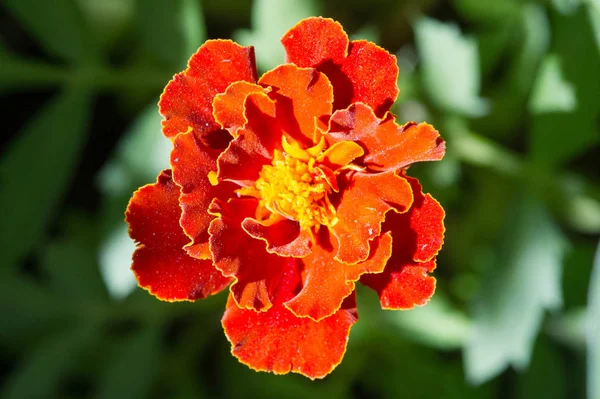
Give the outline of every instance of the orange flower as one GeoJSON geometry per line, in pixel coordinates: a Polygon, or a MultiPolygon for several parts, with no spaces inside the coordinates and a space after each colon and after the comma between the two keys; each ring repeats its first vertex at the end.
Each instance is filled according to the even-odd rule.
{"type": "Polygon", "coordinates": [[[406,309],[426,303],[435,290],[435,279],[430,276],[443,240],[443,208],[429,195],[424,195],[417,180],[406,175],[407,168],[414,162],[440,160],[446,145],[432,125],[409,122],[399,127],[389,109],[396,98],[398,70],[395,57],[369,41],[349,41],[340,24],[325,18],[308,18],[289,30],[282,39],[289,61],[257,78],[253,49],[220,39],[206,42],[190,60],[188,67],[168,84],[159,102],[164,134],[172,140],[171,169],[162,173],[156,183],[143,187],[132,196],[126,215],[131,237],[139,243],[131,266],[141,286],[166,301],[195,300],[219,292],[231,283],[229,299],[222,323],[234,356],[253,369],[278,373],[297,372],[316,379],[325,376],[342,360],[351,326],[357,321],[354,287],[357,280],[376,290],[385,309],[406,309]]]}

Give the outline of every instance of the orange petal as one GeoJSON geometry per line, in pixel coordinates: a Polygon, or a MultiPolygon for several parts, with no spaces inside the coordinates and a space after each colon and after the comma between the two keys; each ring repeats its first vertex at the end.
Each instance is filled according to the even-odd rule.
{"type": "Polygon", "coordinates": [[[403,254],[417,262],[425,262],[436,256],[443,244],[445,228],[444,223],[445,212],[439,203],[429,194],[423,194],[421,186],[416,178],[405,176],[413,191],[414,201],[408,212],[401,214],[392,213],[387,215],[383,229],[391,231],[395,239],[394,254],[403,254]]]}
{"type": "Polygon", "coordinates": [[[163,134],[172,139],[179,133],[186,132],[191,126],[200,139],[207,139],[213,135],[222,135],[226,134],[214,120],[212,103],[216,94],[224,92],[231,83],[238,81],[256,82],[257,77],[253,47],[243,47],[229,40],[209,40],[201,46],[197,52],[190,58],[187,69],[173,78],[166,87],[159,101],[159,109],[164,118],[163,122],[163,134]]]}
{"type": "Polygon", "coordinates": [[[216,200],[210,205],[209,212],[218,217],[212,221],[209,228],[210,240],[210,248],[215,266],[226,276],[235,278],[235,282],[230,289],[232,295],[239,307],[261,311],[265,311],[271,308],[276,291],[277,285],[286,264],[290,258],[285,258],[270,254],[266,251],[264,242],[249,235],[242,229],[241,224],[244,219],[254,216],[258,203],[256,199],[244,198],[246,199],[232,199],[228,202],[216,200]]]}
{"type": "Polygon", "coordinates": [[[311,17],[301,21],[284,35],[281,40],[286,52],[286,61],[293,63],[301,67],[316,67],[324,64],[328,62],[332,64],[341,64],[347,56],[347,51],[349,40],[347,35],[343,29],[342,25],[332,19],[317,17],[311,17]]]}
{"type": "Polygon", "coordinates": [[[135,192],[129,203],[126,214],[130,235],[137,243],[137,248],[134,253],[132,269],[140,286],[158,298],[167,301],[196,300],[221,291],[229,284],[230,279],[224,277],[212,264],[211,260],[198,260],[188,256],[182,248],[189,240],[183,232],[178,222],[181,213],[178,201],[180,189],[172,180],[171,171],[167,170],[158,175],[157,183],[145,186],[135,192]]]}
{"type": "Polygon", "coordinates": [[[362,41],[354,41],[349,43],[348,38],[341,25],[333,20],[318,17],[305,19],[292,28],[283,36],[282,43],[286,51],[288,61],[302,67],[312,67],[326,74],[334,88],[334,109],[342,109],[355,102],[361,101],[372,107],[378,115],[384,115],[389,109],[398,95],[397,81],[398,75],[398,69],[395,57],[383,49],[370,42],[362,41]]]}
{"type": "Polygon", "coordinates": [[[323,227],[319,232],[318,243],[313,246],[311,254],[300,260],[303,266],[302,281],[303,285],[301,291],[292,299],[285,303],[286,307],[298,317],[308,317],[316,321],[321,320],[335,313],[340,307],[344,299],[354,291],[355,287],[354,282],[358,280],[363,273],[379,273],[383,271],[387,261],[391,255],[392,240],[390,233],[374,240],[366,261],[353,265],[347,265],[335,260],[334,256],[338,250],[336,241],[331,239],[327,229],[323,227]]]}
{"type": "Polygon", "coordinates": [[[300,68],[292,64],[284,64],[266,73],[260,78],[259,83],[264,86],[270,86],[273,90],[269,95],[277,102],[277,117],[285,132],[295,139],[311,147],[318,127],[322,129],[327,129],[319,118],[328,117],[332,114],[333,88],[325,75],[311,68],[300,68]]]}
{"type": "Polygon", "coordinates": [[[312,379],[325,377],[341,362],[344,355],[351,326],[358,320],[355,297],[351,295],[346,299],[339,310],[329,317],[317,322],[308,318],[299,318],[282,305],[282,301],[292,296],[299,282],[297,269],[284,275],[280,282],[280,294],[276,303],[268,311],[259,313],[250,310],[240,309],[230,297],[222,322],[225,333],[232,346],[231,352],[241,362],[258,371],[265,371],[281,374],[292,372],[302,374],[312,379]]]}
{"type": "Polygon", "coordinates": [[[244,128],[239,131],[239,136],[230,142],[228,148],[218,157],[218,179],[231,181],[243,186],[251,186],[258,177],[263,165],[271,163],[274,150],[280,147],[281,143],[282,131],[275,117],[275,103],[264,93],[253,93],[247,96],[245,107],[245,117],[248,121],[244,128]]]}
{"type": "Polygon", "coordinates": [[[182,211],[180,223],[185,232],[191,240],[186,249],[189,255],[199,259],[210,259],[208,248],[208,228],[211,220],[215,218],[207,212],[209,204],[215,197],[223,199],[231,197],[236,186],[230,183],[225,182],[216,186],[212,185],[209,179],[209,173],[216,168],[216,159],[219,152],[206,146],[191,132],[179,134],[174,141],[174,148],[171,154],[171,165],[173,169],[173,179],[182,189],[180,200],[182,211]]]}
{"type": "Polygon", "coordinates": [[[273,253],[287,257],[302,257],[307,256],[310,252],[310,246],[312,235],[309,230],[301,230],[298,222],[286,219],[270,219],[260,222],[252,218],[247,218],[242,223],[242,227],[250,236],[265,241],[267,245],[266,249],[268,253],[273,253]]]}
{"type": "Polygon", "coordinates": [[[399,70],[397,64],[396,57],[380,47],[370,42],[361,40],[351,42],[349,46],[349,53],[342,67],[342,71],[352,83],[353,87],[352,99],[348,103],[336,102],[340,109],[356,102],[362,102],[370,106],[378,116],[384,115],[395,101],[399,92],[397,84],[399,70]]]}
{"type": "Polygon", "coordinates": [[[350,163],[355,159],[361,157],[364,153],[363,148],[358,144],[352,141],[339,141],[332,144],[317,160],[324,163],[331,168],[335,170],[350,163]]]}
{"type": "Polygon", "coordinates": [[[331,229],[338,241],[340,247],[334,259],[341,262],[351,264],[366,260],[369,254],[369,242],[381,234],[381,225],[388,211],[404,212],[408,210],[413,201],[413,194],[409,183],[402,177],[397,175],[393,172],[387,172],[375,174],[357,172],[345,176],[341,175],[338,180],[340,187],[341,198],[337,211],[338,222],[331,229]]]}
{"type": "Polygon", "coordinates": [[[425,305],[435,291],[436,280],[428,274],[436,268],[435,258],[423,263],[413,261],[408,258],[398,259],[394,256],[389,260],[388,265],[383,273],[363,275],[360,282],[368,286],[377,292],[380,298],[381,305],[383,309],[395,310],[402,310],[425,305]]]}
{"type": "Polygon", "coordinates": [[[247,122],[245,115],[245,104],[247,96],[253,93],[264,93],[266,89],[261,86],[251,83],[243,81],[231,83],[224,93],[217,94],[213,101],[213,115],[216,121],[234,137],[238,137],[238,130],[244,127],[247,122]]]}
{"type": "Polygon", "coordinates": [[[329,132],[325,137],[330,144],[351,140],[360,144],[365,150],[364,165],[375,171],[396,170],[406,167],[416,162],[441,160],[445,153],[445,142],[431,125],[425,123],[417,124],[410,122],[401,127],[396,124],[394,116],[389,112],[380,120],[368,105],[357,103],[351,105],[348,109],[336,111],[331,117],[329,132]]]}

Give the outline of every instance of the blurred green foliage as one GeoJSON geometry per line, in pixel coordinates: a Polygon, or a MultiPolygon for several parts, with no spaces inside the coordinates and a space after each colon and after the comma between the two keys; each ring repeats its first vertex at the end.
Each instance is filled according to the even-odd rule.
{"type": "Polygon", "coordinates": [[[70,397],[113,398],[208,397],[408,397],[481,398],[503,397],[600,398],[600,113],[600,2],[592,0],[371,0],[328,1],[222,0],[217,2],[193,0],[7,0],[0,4],[0,98],[4,130],[0,167],[0,207],[3,211],[0,234],[0,280],[1,396],[8,398],[70,397]],[[439,163],[414,166],[412,171],[447,210],[446,244],[437,262],[438,291],[429,305],[407,312],[382,312],[373,293],[358,289],[361,321],[354,327],[344,362],[325,380],[312,382],[298,375],[278,376],[253,372],[233,359],[219,322],[226,301],[223,294],[192,304],[163,304],[136,287],[129,265],[133,245],[127,236],[122,214],[133,189],[154,181],[156,174],[168,165],[169,141],[162,137],[156,103],[164,85],[206,38],[231,38],[255,47],[259,67],[263,72],[284,61],[278,38],[302,17],[321,14],[340,20],[352,37],[374,40],[398,56],[401,94],[394,108],[400,119],[432,122],[448,142],[447,157],[439,163]]]}

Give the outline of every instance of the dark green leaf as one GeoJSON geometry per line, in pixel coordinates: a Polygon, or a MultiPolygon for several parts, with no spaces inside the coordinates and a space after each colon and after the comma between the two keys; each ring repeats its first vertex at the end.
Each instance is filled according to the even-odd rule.
{"type": "Polygon", "coordinates": [[[143,48],[149,54],[173,68],[183,69],[187,60],[206,38],[203,15],[198,0],[175,0],[171,1],[155,0],[136,0],[137,27],[143,48]]]}
{"type": "Polygon", "coordinates": [[[15,372],[10,375],[5,385],[3,398],[10,399],[56,397],[58,387],[68,373],[77,367],[77,362],[81,355],[82,350],[94,336],[96,332],[92,326],[85,326],[76,328],[59,334],[42,339],[21,361],[15,372]]]}
{"type": "Polygon", "coordinates": [[[517,397],[521,399],[526,399],[538,397],[542,397],[546,399],[558,399],[567,397],[565,374],[565,366],[561,361],[560,352],[545,338],[540,338],[535,346],[532,357],[530,366],[528,370],[520,376],[517,385],[518,393],[517,397]]]}
{"type": "Polygon", "coordinates": [[[500,373],[510,364],[520,370],[528,365],[534,342],[546,310],[559,308],[562,303],[561,285],[562,261],[567,244],[551,217],[534,198],[524,197],[518,202],[506,227],[503,243],[498,248],[495,258],[489,268],[490,272],[484,282],[480,294],[475,298],[472,329],[464,347],[467,378],[474,383],[481,383],[500,373]]]}
{"type": "Polygon", "coordinates": [[[89,93],[80,91],[67,91],[52,100],[34,119],[30,120],[5,152],[0,163],[0,208],[5,210],[0,231],[0,249],[3,255],[3,263],[12,267],[28,251],[36,245],[42,237],[47,224],[51,219],[77,167],[77,161],[86,138],[86,128],[89,112],[89,93]]]}
{"type": "Polygon", "coordinates": [[[148,395],[153,386],[153,379],[159,367],[160,357],[160,331],[153,327],[148,327],[123,340],[110,356],[99,382],[99,398],[142,398],[148,395]]]}
{"type": "Polygon", "coordinates": [[[51,53],[72,61],[84,62],[98,61],[97,46],[84,20],[75,0],[57,0],[49,1],[27,0],[6,0],[4,4],[9,8],[31,34],[51,53]]]}

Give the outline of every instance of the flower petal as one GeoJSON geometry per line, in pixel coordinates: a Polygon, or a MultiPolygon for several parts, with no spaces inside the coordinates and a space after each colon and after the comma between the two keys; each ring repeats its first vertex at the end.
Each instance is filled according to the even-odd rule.
{"type": "Polygon", "coordinates": [[[394,249],[395,254],[403,253],[416,262],[425,262],[436,256],[443,244],[445,228],[444,223],[445,212],[439,203],[429,194],[424,194],[418,180],[408,176],[404,176],[411,186],[414,197],[414,201],[408,212],[401,214],[391,213],[387,215],[383,230],[389,230],[396,239],[394,249]]]}
{"type": "Polygon", "coordinates": [[[314,67],[321,66],[328,62],[332,64],[342,64],[347,55],[347,50],[349,42],[348,37],[341,24],[329,18],[313,17],[304,19],[286,33],[281,40],[286,52],[286,61],[293,63],[301,67],[314,67]]]}
{"type": "Polygon", "coordinates": [[[338,223],[334,225],[331,229],[339,244],[339,248],[335,257],[337,261],[349,264],[365,261],[369,254],[369,242],[381,234],[381,225],[388,211],[407,212],[413,201],[413,195],[410,185],[404,177],[396,175],[393,171],[376,174],[357,172],[346,175],[339,175],[338,182],[340,186],[341,197],[337,212],[338,223]]]}
{"type": "Polygon", "coordinates": [[[369,106],[361,103],[351,104],[348,109],[335,111],[330,120],[329,132],[325,137],[330,145],[340,142],[350,140],[358,142],[365,150],[363,164],[373,171],[396,170],[406,167],[416,162],[441,160],[445,153],[445,143],[437,131],[430,125],[425,123],[417,124],[410,122],[401,127],[396,124],[395,118],[391,113],[387,113],[382,119],[378,118],[369,106]]]}
{"type": "Polygon", "coordinates": [[[232,82],[241,81],[255,82],[257,77],[253,47],[243,47],[229,40],[209,40],[190,58],[187,69],[183,72],[174,76],[165,89],[159,101],[159,109],[164,118],[163,123],[163,132],[166,137],[173,138],[179,133],[187,131],[191,126],[200,139],[204,139],[211,134],[225,134],[214,120],[212,102],[216,94],[224,92],[232,82]]]}
{"type": "Polygon", "coordinates": [[[244,81],[237,81],[228,86],[224,93],[217,94],[213,101],[213,115],[216,121],[234,137],[238,137],[238,130],[244,127],[248,121],[245,116],[245,108],[246,98],[253,93],[261,93],[266,91],[266,89],[258,85],[244,81]]]}
{"type": "Polygon", "coordinates": [[[242,186],[252,186],[254,181],[258,179],[260,171],[263,165],[271,163],[274,150],[281,146],[282,131],[275,117],[275,103],[264,93],[253,93],[247,96],[245,106],[245,117],[248,121],[243,129],[239,130],[239,136],[230,142],[228,148],[218,157],[218,171],[217,176],[219,180],[228,180],[242,186]]]}
{"type": "Polygon", "coordinates": [[[174,144],[174,148],[171,154],[171,165],[173,169],[173,180],[182,188],[179,201],[181,205],[182,213],[180,223],[184,231],[191,240],[186,249],[189,255],[199,259],[210,259],[210,253],[208,247],[208,228],[211,220],[215,218],[207,212],[209,206],[213,198],[227,198],[231,196],[236,186],[231,183],[224,182],[214,186],[210,183],[208,175],[212,171],[216,169],[216,159],[219,152],[206,146],[191,131],[177,135],[174,144]]]}
{"type": "Polygon", "coordinates": [[[408,309],[426,304],[435,291],[436,283],[436,279],[428,274],[436,268],[436,263],[434,258],[426,262],[415,262],[407,258],[400,259],[394,254],[390,260],[384,272],[379,274],[367,274],[362,276],[360,282],[368,286],[377,292],[380,298],[381,305],[383,309],[395,310],[401,310],[408,309]]]}
{"type": "MultiPolygon", "coordinates": [[[[289,372],[300,373],[312,379],[324,377],[332,371],[341,361],[345,352],[350,329],[358,319],[354,294],[348,297],[337,312],[319,322],[306,318],[299,318],[283,306],[282,302],[294,294],[295,287],[300,283],[297,270],[292,270],[291,273],[285,273],[280,283],[278,300],[269,311],[258,313],[251,310],[240,309],[230,296],[222,322],[225,333],[232,346],[231,352],[241,362],[258,371],[268,371],[277,374],[285,374],[289,372]]],[[[289,264],[295,264],[294,259],[289,264]]]]}
{"type": "Polygon", "coordinates": [[[250,198],[232,199],[227,202],[216,200],[212,202],[209,209],[210,213],[218,217],[212,221],[209,228],[210,240],[210,248],[215,266],[226,276],[235,278],[235,282],[230,289],[233,297],[239,307],[261,311],[266,311],[272,306],[278,282],[288,259],[267,253],[263,240],[253,238],[242,229],[241,224],[244,219],[255,216],[258,200],[250,198]]]}
{"type": "Polygon", "coordinates": [[[140,286],[158,298],[167,301],[196,300],[219,292],[229,284],[230,279],[223,276],[212,264],[211,260],[198,260],[188,256],[182,248],[189,240],[183,232],[178,222],[181,211],[178,202],[180,188],[171,179],[171,171],[167,170],[158,175],[157,183],[144,186],[135,192],[129,203],[126,214],[126,220],[130,226],[129,234],[138,243],[133,258],[132,268],[140,286]]]}
{"type": "Polygon", "coordinates": [[[396,100],[399,92],[397,84],[399,70],[395,56],[371,42],[360,40],[350,42],[348,56],[342,66],[342,71],[353,84],[353,97],[346,103],[340,101],[335,104],[340,108],[345,108],[352,103],[363,102],[368,105],[380,116],[385,114],[396,100]]]}
{"type": "Polygon", "coordinates": [[[338,250],[336,241],[330,237],[328,229],[322,227],[318,234],[318,243],[313,246],[311,254],[301,260],[303,266],[302,275],[302,289],[294,298],[285,303],[286,307],[298,317],[308,317],[314,320],[319,321],[335,313],[340,307],[344,299],[350,295],[355,289],[355,283],[363,273],[379,273],[383,271],[387,261],[391,255],[392,242],[390,233],[374,240],[366,261],[353,265],[347,265],[335,260],[334,256],[338,250]]]}
{"type": "Polygon", "coordinates": [[[349,43],[348,38],[340,24],[330,19],[316,17],[303,20],[285,34],[282,39],[282,43],[286,51],[286,60],[302,67],[312,67],[326,74],[333,86],[335,96],[334,109],[343,109],[352,103],[360,101],[366,103],[375,110],[377,115],[384,115],[389,109],[397,97],[398,93],[397,83],[398,73],[396,58],[385,50],[368,41],[354,41],[349,43]]]}
{"type": "Polygon", "coordinates": [[[268,95],[276,101],[277,107],[277,117],[281,125],[288,135],[311,148],[318,128],[323,131],[327,129],[322,119],[327,118],[332,114],[333,94],[333,88],[327,76],[311,68],[300,68],[292,64],[284,64],[264,74],[259,80],[259,84],[270,87],[274,90],[268,95]]]}
{"type": "Polygon", "coordinates": [[[290,220],[284,218],[280,219],[268,220],[260,222],[252,218],[246,218],[242,223],[242,227],[250,236],[265,241],[267,245],[266,249],[269,253],[273,253],[287,257],[302,257],[307,256],[310,252],[310,246],[312,235],[309,230],[301,230],[298,222],[290,220]]]}

